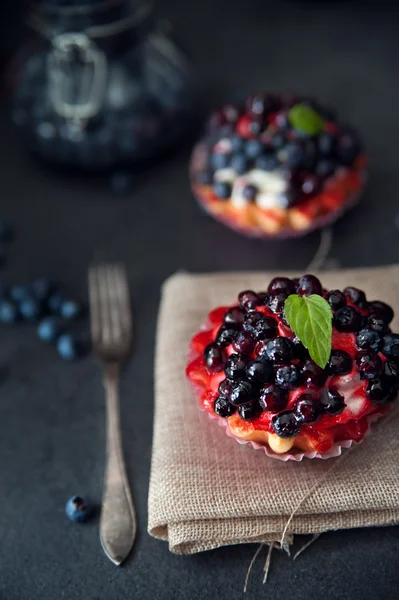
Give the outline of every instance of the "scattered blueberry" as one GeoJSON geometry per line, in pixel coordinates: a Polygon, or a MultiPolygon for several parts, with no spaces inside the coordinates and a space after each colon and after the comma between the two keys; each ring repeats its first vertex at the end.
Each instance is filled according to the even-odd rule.
{"type": "Polygon", "coordinates": [[[232,391],[232,386],[233,382],[230,380],[226,378],[226,379],[222,380],[219,385],[218,387],[218,391],[221,396],[227,399],[229,399],[231,391],[232,391]]]}
{"type": "Polygon", "coordinates": [[[369,329],[363,329],[356,335],[356,344],[358,348],[362,350],[366,350],[371,349],[377,352],[381,349],[382,343],[382,338],[380,334],[376,331],[369,329]]]}
{"type": "Polygon", "coordinates": [[[343,291],[345,296],[351,303],[360,308],[365,308],[367,304],[366,297],[365,293],[357,288],[353,287],[346,287],[343,291]]]}
{"type": "Polygon", "coordinates": [[[388,324],[383,320],[379,318],[373,316],[368,318],[368,325],[369,329],[378,333],[381,335],[388,333],[388,324]]]}
{"type": "Polygon", "coordinates": [[[260,301],[259,296],[255,292],[251,290],[245,290],[239,294],[238,299],[239,304],[242,309],[246,311],[251,311],[255,310],[258,305],[259,307],[260,301]]]}
{"type": "Polygon", "coordinates": [[[313,294],[322,295],[322,286],[318,278],[311,274],[307,274],[302,276],[299,280],[299,284],[297,290],[297,294],[307,296],[313,294]]]}
{"type": "Polygon", "coordinates": [[[35,280],[31,287],[31,292],[34,296],[36,298],[41,301],[45,301],[54,290],[55,289],[55,285],[52,281],[45,277],[35,280]]]}
{"type": "Polygon", "coordinates": [[[18,316],[19,316],[17,307],[15,303],[10,300],[2,299],[0,302],[0,322],[4,323],[8,323],[10,324],[14,323],[18,320],[18,316]]]}
{"type": "Polygon", "coordinates": [[[332,290],[327,293],[325,300],[326,299],[330,306],[333,311],[339,310],[339,309],[344,307],[347,303],[345,295],[339,290],[332,290]]]}
{"type": "Polygon", "coordinates": [[[46,303],[49,311],[54,314],[59,314],[60,312],[61,306],[62,304],[66,299],[64,294],[60,292],[56,292],[49,297],[46,303]]]}
{"type": "Polygon", "coordinates": [[[375,317],[384,321],[385,323],[389,324],[392,320],[394,316],[394,312],[392,308],[387,304],[381,301],[373,301],[368,303],[368,308],[370,316],[375,317]]]}
{"type": "Polygon", "coordinates": [[[279,367],[276,371],[275,378],[276,384],[283,389],[289,390],[293,389],[299,385],[301,377],[297,367],[293,364],[279,367]]]}
{"type": "Polygon", "coordinates": [[[216,341],[218,345],[223,346],[227,346],[231,344],[238,334],[238,330],[234,326],[230,325],[222,325],[219,329],[216,337],[216,341]]]}
{"type": "Polygon", "coordinates": [[[57,348],[59,355],[63,358],[67,360],[74,360],[83,356],[88,350],[88,345],[87,341],[78,334],[70,333],[64,333],[57,339],[57,348]]]}
{"type": "Polygon", "coordinates": [[[40,321],[37,329],[38,337],[42,340],[49,343],[54,343],[61,334],[63,330],[62,324],[59,318],[52,316],[46,317],[40,321]]]}
{"type": "Polygon", "coordinates": [[[92,515],[94,511],[92,505],[84,501],[84,499],[78,496],[74,496],[67,501],[65,508],[66,513],[69,519],[74,522],[84,522],[88,520],[92,515]]]}
{"type": "Polygon", "coordinates": [[[276,277],[269,283],[268,290],[269,294],[275,295],[282,292],[288,295],[294,294],[296,290],[294,282],[290,279],[285,277],[276,277]]]}
{"type": "Polygon", "coordinates": [[[350,306],[346,306],[336,311],[334,318],[333,323],[336,329],[341,332],[357,332],[362,328],[363,324],[363,317],[354,307],[350,306]]]}
{"type": "Polygon", "coordinates": [[[223,350],[215,343],[210,343],[204,350],[204,360],[207,368],[211,373],[215,373],[219,372],[223,370],[225,359],[225,354],[223,350]]]}
{"type": "Polygon", "coordinates": [[[19,302],[26,298],[29,298],[31,294],[31,287],[27,285],[15,285],[10,288],[9,294],[12,300],[16,301],[14,302],[19,302]]]}
{"type": "Polygon", "coordinates": [[[41,302],[37,299],[33,297],[27,297],[20,301],[18,306],[20,314],[23,320],[30,321],[36,321],[42,316],[43,312],[41,302]]]}
{"type": "Polygon", "coordinates": [[[243,323],[244,319],[244,312],[241,308],[237,307],[233,307],[229,309],[228,309],[224,317],[224,322],[228,325],[239,325],[243,323]]]}

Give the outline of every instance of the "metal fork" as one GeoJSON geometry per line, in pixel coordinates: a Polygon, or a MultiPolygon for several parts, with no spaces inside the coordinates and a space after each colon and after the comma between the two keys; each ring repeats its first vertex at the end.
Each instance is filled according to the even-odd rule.
{"type": "Polygon", "coordinates": [[[123,456],[119,409],[119,376],[121,364],[128,358],[132,336],[132,321],[128,288],[125,270],[121,265],[103,265],[89,268],[89,287],[92,339],[94,350],[101,362],[104,370],[104,383],[106,395],[106,444],[107,448],[103,500],[100,521],[100,539],[105,553],[115,565],[120,565],[131,551],[136,535],[136,519],[123,456]]]}

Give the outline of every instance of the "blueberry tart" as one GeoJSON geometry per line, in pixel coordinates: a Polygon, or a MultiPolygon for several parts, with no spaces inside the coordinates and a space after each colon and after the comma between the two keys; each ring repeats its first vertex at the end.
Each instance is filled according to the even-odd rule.
{"type": "Polygon", "coordinates": [[[393,309],[382,301],[369,301],[363,291],[350,286],[342,290],[326,290],[315,275],[306,274],[299,278],[275,277],[265,291],[243,290],[231,306],[218,307],[209,313],[207,323],[192,337],[186,374],[200,400],[200,407],[226,427],[227,434],[243,443],[251,443],[256,449],[263,448],[267,455],[283,459],[326,458],[339,455],[342,450],[362,441],[370,429],[370,424],[390,410],[399,391],[399,335],[390,331],[393,309]]]}
{"type": "Polygon", "coordinates": [[[365,185],[367,161],[359,137],[353,129],[341,124],[334,113],[311,99],[284,95],[261,94],[249,97],[243,106],[227,105],[215,111],[209,119],[205,135],[195,147],[191,162],[190,175],[194,194],[206,211],[225,224],[246,235],[257,237],[288,237],[301,235],[332,222],[356,202],[365,185]]]}

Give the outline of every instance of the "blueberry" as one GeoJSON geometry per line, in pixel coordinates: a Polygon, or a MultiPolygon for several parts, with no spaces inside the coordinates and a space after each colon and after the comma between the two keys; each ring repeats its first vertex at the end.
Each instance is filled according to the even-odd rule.
{"type": "Polygon", "coordinates": [[[118,171],[111,174],[109,181],[109,186],[113,192],[118,193],[126,193],[132,190],[133,184],[133,177],[131,173],[122,171],[118,171]]]}
{"type": "Polygon", "coordinates": [[[336,162],[332,159],[321,159],[316,163],[315,170],[316,175],[321,178],[325,178],[329,177],[334,174],[337,166],[336,162]]]}
{"type": "Polygon", "coordinates": [[[244,312],[241,308],[237,307],[231,307],[233,308],[228,309],[224,317],[224,323],[228,325],[239,325],[243,323],[244,319],[244,312]]]}
{"type": "Polygon", "coordinates": [[[309,358],[309,353],[298,337],[294,335],[294,336],[290,338],[291,343],[292,341],[293,347],[293,351],[294,357],[300,359],[300,360],[304,360],[309,358]]]}
{"type": "Polygon", "coordinates": [[[248,314],[245,318],[243,325],[244,330],[252,336],[257,341],[274,338],[277,333],[277,323],[275,319],[271,317],[263,315],[263,313],[253,312],[248,314]]]}
{"type": "Polygon", "coordinates": [[[366,350],[357,353],[355,360],[357,366],[360,372],[361,378],[369,379],[373,379],[377,377],[380,373],[382,369],[382,362],[380,358],[377,353],[370,350],[366,350]]]}
{"type": "Polygon", "coordinates": [[[259,416],[261,410],[258,403],[254,401],[249,403],[245,404],[239,406],[238,411],[240,417],[244,420],[251,420],[259,416]]]}
{"type": "Polygon", "coordinates": [[[377,332],[370,329],[363,329],[356,335],[356,344],[358,348],[362,350],[366,350],[370,349],[377,352],[381,349],[382,343],[382,339],[381,335],[377,332]]]}
{"type": "Polygon", "coordinates": [[[204,170],[199,172],[195,174],[195,180],[198,184],[203,185],[212,185],[213,181],[213,175],[212,171],[208,170],[204,170]]]}
{"type": "Polygon", "coordinates": [[[294,294],[296,290],[294,282],[290,279],[285,277],[275,277],[270,283],[268,287],[268,293],[274,295],[282,292],[288,295],[294,294]]]}
{"type": "Polygon", "coordinates": [[[31,287],[31,291],[35,298],[41,301],[45,301],[54,290],[55,289],[55,285],[52,281],[45,277],[35,280],[31,287]]]}
{"type": "Polygon", "coordinates": [[[358,288],[352,287],[346,287],[343,291],[345,296],[351,303],[360,308],[365,308],[367,304],[366,296],[364,292],[358,288]]]}
{"type": "Polygon", "coordinates": [[[51,313],[56,314],[60,314],[61,307],[62,303],[66,300],[65,296],[61,292],[57,292],[51,295],[50,295],[46,302],[47,308],[51,313]]]}
{"type": "Polygon", "coordinates": [[[27,297],[20,301],[18,306],[20,314],[23,320],[30,321],[37,321],[41,317],[43,313],[42,306],[39,300],[35,298],[31,297],[27,297]]]}
{"type": "Polygon", "coordinates": [[[236,134],[230,137],[231,148],[234,153],[241,151],[244,147],[245,143],[245,140],[240,136],[236,134]]]}
{"type": "Polygon", "coordinates": [[[233,415],[236,409],[224,396],[220,396],[215,400],[214,407],[214,412],[218,415],[223,418],[227,418],[233,415]]]}
{"type": "Polygon", "coordinates": [[[299,371],[296,365],[291,364],[279,367],[276,371],[275,378],[276,384],[283,389],[289,390],[293,389],[299,385],[301,380],[301,376],[299,371]]]}
{"type": "Polygon", "coordinates": [[[232,388],[233,382],[230,380],[226,378],[220,382],[218,388],[219,395],[227,399],[229,399],[232,388]]]}
{"type": "Polygon", "coordinates": [[[264,145],[258,140],[248,140],[245,145],[245,150],[246,156],[250,159],[255,159],[261,155],[264,149],[264,145]]]}
{"type": "Polygon", "coordinates": [[[392,320],[394,316],[394,312],[392,308],[387,304],[381,301],[373,301],[368,303],[369,315],[377,318],[382,320],[386,323],[389,324],[392,320]]]}
{"type": "Polygon", "coordinates": [[[323,132],[318,136],[317,141],[318,150],[322,155],[329,156],[334,153],[335,148],[336,144],[336,136],[333,135],[326,132],[323,132]]]}
{"type": "Polygon", "coordinates": [[[368,327],[369,329],[378,333],[381,335],[388,333],[388,324],[383,320],[379,318],[373,316],[368,318],[368,327]]]}
{"type": "Polygon", "coordinates": [[[341,350],[332,350],[329,360],[326,367],[326,371],[329,376],[335,376],[344,375],[350,373],[352,369],[352,359],[350,355],[346,352],[341,350]]]}
{"type": "Polygon", "coordinates": [[[369,398],[372,403],[381,404],[385,404],[393,399],[396,392],[396,387],[391,387],[389,378],[382,377],[378,377],[369,381],[367,388],[367,394],[369,398]]]}
{"type": "Polygon", "coordinates": [[[333,322],[334,326],[338,331],[343,332],[356,332],[362,329],[363,323],[363,317],[354,307],[350,306],[346,306],[336,312],[334,318],[333,322]]]}
{"type": "Polygon", "coordinates": [[[276,294],[271,295],[267,298],[266,303],[267,307],[274,313],[278,315],[283,311],[285,302],[288,296],[286,292],[280,292],[276,294]]]}
{"type": "Polygon", "coordinates": [[[384,376],[393,384],[391,385],[395,384],[398,385],[399,383],[399,365],[397,362],[393,361],[386,361],[384,365],[384,376]]]}
{"type": "Polygon", "coordinates": [[[388,334],[384,336],[383,343],[382,353],[387,357],[396,359],[399,358],[399,334],[388,334]]]}
{"type": "Polygon", "coordinates": [[[278,155],[279,160],[283,163],[292,168],[296,168],[300,167],[303,163],[306,157],[303,149],[301,145],[294,142],[288,142],[279,150],[278,155]]]}
{"type": "Polygon", "coordinates": [[[277,337],[277,338],[268,342],[265,347],[265,354],[267,358],[277,365],[285,365],[289,363],[293,357],[293,345],[288,338],[282,337],[277,337]]]}
{"type": "Polygon", "coordinates": [[[256,168],[261,170],[268,171],[272,171],[276,170],[279,164],[277,157],[271,153],[263,154],[256,158],[255,165],[256,168]]]}
{"type": "Polygon", "coordinates": [[[39,338],[45,342],[52,343],[56,341],[63,331],[62,322],[56,317],[46,317],[40,321],[37,331],[39,338]]]}
{"type": "Polygon", "coordinates": [[[205,364],[209,372],[214,373],[219,372],[223,370],[224,364],[226,357],[224,351],[215,343],[210,343],[204,350],[204,358],[205,364]]]}
{"type": "Polygon", "coordinates": [[[69,519],[74,522],[84,522],[88,520],[92,515],[94,510],[91,504],[84,501],[84,499],[78,496],[74,496],[67,501],[65,508],[66,513],[69,519]]]}
{"type": "Polygon", "coordinates": [[[8,243],[14,240],[14,232],[11,226],[8,222],[4,220],[0,220],[0,242],[3,243],[8,243]]]}
{"type": "Polygon", "coordinates": [[[327,373],[312,360],[310,359],[305,361],[304,365],[301,368],[301,373],[302,379],[306,387],[314,389],[319,388],[323,386],[327,378],[327,373]]]}
{"type": "Polygon", "coordinates": [[[240,293],[238,297],[238,302],[241,308],[246,311],[252,311],[256,309],[256,307],[260,305],[260,300],[258,295],[254,291],[250,290],[245,290],[240,293]]]}
{"type": "Polygon", "coordinates": [[[339,290],[332,290],[327,293],[325,300],[326,299],[330,306],[333,311],[339,310],[339,309],[344,307],[347,303],[345,295],[339,290]]]}
{"type": "Polygon", "coordinates": [[[16,302],[18,302],[26,298],[29,298],[31,294],[31,290],[30,286],[26,285],[16,285],[12,287],[11,286],[9,294],[12,300],[16,302]]]}
{"type": "Polygon", "coordinates": [[[316,422],[320,416],[322,411],[321,412],[320,400],[318,396],[306,393],[299,396],[295,402],[293,406],[296,417],[300,423],[304,423],[309,424],[316,422]]]}
{"type": "Polygon", "coordinates": [[[246,155],[242,152],[236,152],[232,157],[230,167],[240,175],[241,175],[247,172],[249,167],[248,161],[246,155]]]}
{"type": "Polygon", "coordinates": [[[338,391],[333,388],[329,388],[328,390],[324,390],[320,397],[321,405],[323,411],[330,415],[337,415],[343,412],[346,405],[343,397],[338,391]]]}
{"type": "Polygon", "coordinates": [[[246,376],[252,381],[260,384],[264,384],[272,381],[274,376],[273,368],[271,363],[267,360],[258,358],[249,362],[246,367],[246,376]]]}
{"type": "Polygon", "coordinates": [[[232,188],[230,183],[226,182],[218,181],[216,181],[213,186],[214,193],[220,198],[223,199],[227,199],[231,196],[231,192],[232,188]]]}
{"type": "Polygon", "coordinates": [[[253,201],[255,200],[258,193],[258,189],[255,185],[249,184],[245,186],[243,190],[243,197],[249,201],[253,201]]]}
{"type": "Polygon", "coordinates": [[[13,301],[5,299],[1,299],[0,302],[0,322],[5,323],[11,323],[9,324],[15,323],[18,319],[18,311],[17,307],[13,301]]]}
{"type": "Polygon", "coordinates": [[[300,424],[292,410],[286,410],[276,415],[272,418],[271,423],[272,428],[277,435],[282,438],[288,438],[296,436],[300,430],[300,424]]]}
{"type": "Polygon", "coordinates": [[[311,274],[307,274],[302,276],[299,280],[299,284],[296,292],[300,295],[308,296],[313,294],[322,295],[322,286],[318,278],[311,274]]]}
{"type": "Polygon", "coordinates": [[[234,340],[233,339],[232,345],[235,352],[247,355],[251,354],[254,350],[255,342],[251,335],[245,332],[240,332],[234,340]]]}
{"type": "Polygon", "coordinates": [[[255,399],[256,395],[256,387],[250,382],[244,379],[239,380],[232,384],[232,388],[230,393],[229,400],[234,406],[238,406],[242,404],[247,403],[255,399]]]}
{"type": "Polygon", "coordinates": [[[279,387],[274,384],[270,384],[265,386],[261,389],[259,401],[260,405],[263,410],[275,412],[283,410],[286,406],[288,401],[288,392],[279,387]]]}
{"type": "Polygon", "coordinates": [[[237,337],[238,333],[237,329],[233,326],[226,325],[222,325],[219,329],[217,334],[216,341],[220,346],[227,346],[231,344],[236,337],[237,337]]]}
{"type": "Polygon", "coordinates": [[[226,153],[214,153],[213,155],[212,153],[211,161],[212,167],[216,170],[225,168],[229,166],[230,155],[226,153]]]}
{"type": "Polygon", "coordinates": [[[243,355],[236,353],[238,354],[233,353],[229,357],[226,362],[224,368],[225,373],[228,378],[234,380],[241,379],[245,377],[246,360],[243,355]]]}
{"type": "Polygon", "coordinates": [[[59,355],[63,358],[67,360],[74,360],[81,357],[88,352],[89,346],[86,339],[79,335],[72,333],[64,333],[57,339],[57,348],[59,355]]]}
{"type": "Polygon", "coordinates": [[[272,147],[276,149],[278,149],[282,148],[285,143],[285,137],[283,134],[277,133],[272,137],[271,143],[272,147]]]}

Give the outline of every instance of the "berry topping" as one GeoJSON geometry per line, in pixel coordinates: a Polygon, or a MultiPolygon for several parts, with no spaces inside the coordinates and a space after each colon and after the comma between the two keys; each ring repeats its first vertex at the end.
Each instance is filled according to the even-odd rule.
{"type": "Polygon", "coordinates": [[[302,380],[307,387],[312,389],[316,389],[322,387],[327,379],[327,372],[317,365],[313,360],[309,359],[310,360],[306,360],[300,371],[301,372],[302,380]]]}
{"type": "Polygon", "coordinates": [[[263,154],[256,158],[255,165],[256,168],[266,171],[275,171],[278,167],[279,163],[276,156],[270,152],[263,154]]]}
{"type": "Polygon", "coordinates": [[[297,419],[300,423],[304,423],[308,424],[316,422],[322,412],[319,397],[311,394],[306,393],[299,396],[295,402],[293,408],[297,419]]]}
{"type": "Polygon", "coordinates": [[[224,199],[228,199],[231,195],[231,186],[232,185],[227,182],[220,181],[216,181],[213,186],[213,189],[215,193],[219,198],[224,199]]]}
{"type": "Polygon", "coordinates": [[[259,296],[251,290],[247,290],[240,293],[238,297],[238,301],[241,308],[246,311],[251,311],[255,310],[258,305],[259,307],[260,301],[259,296]]]}
{"type": "Polygon", "coordinates": [[[332,350],[330,358],[326,367],[326,371],[329,376],[342,375],[348,374],[352,369],[352,361],[351,357],[347,352],[340,350],[332,350]]]}
{"type": "Polygon", "coordinates": [[[295,335],[290,338],[290,342],[292,340],[294,357],[303,360],[309,358],[309,352],[296,335],[295,335]]]}
{"type": "Polygon", "coordinates": [[[219,384],[218,389],[219,394],[223,397],[229,399],[231,391],[232,391],[233,382],[226,378],[222,380],[219,384]]]}
{"type": "Polygon", "coordinates": [[[369,329],[363,329],[356,335],[356,344],[359,349],[364,350],[368,350],[370,349],[377,352],[381,349],[382,343],[382,338],[380,334],[376,331],[369,329]]]}
{"type": "Polygon", "coordinates": [[[261,351],[261,355],[265,354],[266,357],[276,365],[284,365],[289,364],[293,357],[293,345],[288,338],[282,337],[278,337],[273,340],[269,341],[261,351]]]}
{"type": "Polygon", "coordinates": [[[299,278],[299,283],[297,291],[298,294],[307,296],[313,294],[322,295],[322,286],[318,278],[313,275],[307,274],[299,278]]]}
{"type": "Polygon", "coordinates": [[[336,311],[344,307],[347,303],[345,295],[339,290],[331,290],[331,291],[327,293],[326,298],[327,301],[331,307],[332,311],[336,311]]]}
{"type": "Polygon", "coordinates": [[[394,316],[394,312],[390,306],[385,303],[381,301],[373,301],[368,303],[368,308],[370,316],[375,317],[382,320],[387,324],[391,322],[394,316]]]}
{"type": "Polygon", "coordinates": [[[272,317],[266,316],[261,313],[257,312],[249,313],[245,318],[243,326],[244,330],[251,335],[254,339],[259,340],[271,339],[276,336],[277,332],[277,324],[276,320],[272,317]]]}
{"type": "Polygon", "coordinates": [[[249,169],[249,163],[248,159],[246,155],[243,151],[240,151],[235,153],[232,157],[230,162],[230,166],[238,175],[242,175],[246,173],[249,169]]]}
{"type": "Polygon", "coordinates": [[[214,406],[214,410],[216,414],[223,418],[227,418],[233,415],[236,409],[225,397],[219,396],[215,401],[214,406]]]}
{"type": "Polygon", "coordinates": [[[383,320],[379,318],[372,316],[368,318],[368,326],[371,330],[383,335],[388,332],[388,324],[383,320]]]}
{"type": "Polygon", "coordinates": [[[247,355],[251,354],[253,352],[255,345],[255,341],[249,333],[244,332],[240,332],[237,336],[233,341],[232,345],[235,352],[240,353],[247,355]]]}
{"type": "Polygon", "coordinates": [[[264,359],[256,359],[249,362],[246,367],[246,375],[250,380],[260,384],[264,384],[272,381],[274,377],[274,373],[273,368],[271,362],[264,359]]]}
{"type": "Polygon", "coordinates": [[[266,300],[266,305],[273,313],[278,314],[282,312],[284,308],[285,301],[288,296],[285,292],[280,292],[269,296],[266,300]]]}
{"type": "Polygon", "coordinates": [[[322,410],[330,415],[337,415],[343,412],[346,405],[343,397],[337,390],[333,388],[329,388],[323,392],[320,398],[322,410]]]}
{"type": "Polygon", "coordinates": [[[286,410],[274,416],[271,421],[271,425],[274,431],[279,437],[284,438],[294,437],[299,433],[300,429],[300,425],[298,421],[294,412],[290,410],[286,410]]]}
{"type": "Polygon", "coordinates": [[[256,387],[250,382],[244,379],[236,381],[232,384],[232,388],[230,394],[229,400],[233,405],[238,406],[242,404],[247,403],[255,399],[256,395],[256,387]]]}
{"type": "Polygon", "coordinates": [[[393,387],[394,386],[398,386],[399,384],[399,366],[397,362],[393,361],[387,361],[384,365],[384,376],[389,380],[393,387]]]}
{"type": "Polygon", "coordinates": [[[390,386],[389,379],[380,377],[379,378],[371,379],[368,384],[367,389],[367,394],[371,402],[378,404],[384,404],[392,399],[392,395],[396,393],[396,387],[393,388],[390,386]]]}
{"type": "Polygon", "coordinates": [[[284,389],[290,390],[293,389],[299,385],[301,377],[300,373],[296,365],[290,364],[292,365],[286,365],[278,368],[276,371],[275,379],[278,386],[284,389]]]}
{"type": "Polygon", "coordinates": [[[365,293],[357,288],[353,287],[346,287],[343,291],[346,298],[353,304],[363,309],[366,305],[366,297],[365,293]]]}
{"type": "Polygon", "coordinates": [[[215,343],[212,343],[205,347],[204,354],[204,358],[205,364],[207,368],[210,373],[216,373],[222,371],[224,366],[225,359],[225,355],[222,349],[215,343]]]}
{"type": "Polygon", "coordinates": [[[377,353],[371,350],[366,351],[362,351],[357,354],[355,359],[357,367],[361,373],[361,378],[372,379],[376,377],[380,374],[382,367],[382,362],[380,358],[377,353]]]}
{"type": "Polygon", "coordinates": [[[341,332],[355,332],[359,331],[362,327],[363,323],[363,319],[361,314],[357,310],[351,306],[346,306],[340,309],[335,313],[333,322],[336,329],[341,332]]]}
{"type": "Polygon", "coordinates": [[[277,386],[273,384],[265,385],[261,390],[259,400],[260,405],[263,410],[275,412],[283,410],[286,406],[288,401],[288,392],[277,386]]]}
{"type": "Polygon", "coordinates": [[[275,295],[280,293],[284,293],[287,295],[294,294],[296,290],[294,281],[288,278],[284,277],[276,277],[269,283],[268,290],[269,294],[275,295]]]}
{"type": "Polygon", "coordinates": [[[261,141],[257,140],[250,140],[246,142],[245,147],[245,152],[248,158],[250,159],[254,159],[261,155],[264,149],[264,146],[261,141]]]}
{"type": "Polygon", "coordinates": [[[243,420],[251,420],[257,417],[261,411],[259,406],[258,403],[254,402],[249,402],[251,403],[244,404],[239,406],[238,411],[238,412],[240,416],[243,420]]]}
{"type": "Polygon", "coordinates": [[[244,356],[240,354],[231,354],[225,363],[224,368],[225,373],[228,378],[235,380],[243,378],[245,375],[246,361],[244,356]]]}
{"type": "Polygon", "coordinates": [[[237,329],[233,326],[229,325],[222,325],[219,330],[216,339],[217,344],[221,346],[227,346],[231,344],[236,337],[237,337],[238,333],[237,329]]]}
{"type": "Polygon", "coordinates": [[[383,340],[383,346],[382,351],[384,355],[390,358],[395,358],[395,359],[399,358],[399,334],[386,334],[383,340]]]}
{"type": "Polygon", "coordinates": [[[238,307],[234,307],[229,309],[228,309],[226,313],[225,312],[224,320],[225,324],[230,325],[239,325],[243,323],[244,319],[244,313],[242,309],[238,307]]]}

